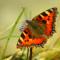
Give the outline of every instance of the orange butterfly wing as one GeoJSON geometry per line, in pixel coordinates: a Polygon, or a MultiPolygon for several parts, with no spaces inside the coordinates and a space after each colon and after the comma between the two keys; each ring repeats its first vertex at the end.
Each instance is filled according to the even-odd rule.
{"type": "Polygon", "coordinates": [[[28,25],[25,27],[24,31],[22,33],[18,41],[17,46],[19,49],[20,47],[28,47],[29,46],[39,45],[43,47],[42,45],[47,41],[47,37],[51,36],[53,34],[53,32],[55,32],[55,26],[54,26],[54,22],[55,22],[56,14],[57,13],[57,8],[52,8],[45,11],[45,12],[43,12],[38,15],[32,19],[32,21],[31,22],[27,21],[28,25]],[[45,26],[45,29],[43,31],[40,29],[45,26]],[[32,28],[29,27],[31,25],[31,26],[34,26],[34,30],[32,28]],[[40,30],[42,31],[42,34],[40,34],[40,32],[39,32],[40,30]],[[44,26],[41,25],[44,25],[44,26]],[[44,24],[46,24],[44,25],[44,24]],[[36,28],[38,28],[36,29],[36,28]],[[33,32],[35,32],[33,33],[33,32]],[[36,33],[36,32],[38,32],[36,33]],[[46,26],[45,25],[46,25],[46,26]],[[39,27],[38,27],[39,26],[39,27]],[[41,27],[42,26],[42,27],[41,27]],[[41,27],[41,28],[40,27],[41,27]],[[37,36],[37,37],[36,37],[37,36]]]}

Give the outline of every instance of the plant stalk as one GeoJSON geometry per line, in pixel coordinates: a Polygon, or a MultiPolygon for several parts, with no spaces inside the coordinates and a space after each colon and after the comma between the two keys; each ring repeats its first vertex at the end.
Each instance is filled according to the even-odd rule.
{"type": "Polygon", "coordinates": [[[30,47],[30,49],[29,52],[30,50],[29,60],[32,60],[32,47],[30,47]]]}

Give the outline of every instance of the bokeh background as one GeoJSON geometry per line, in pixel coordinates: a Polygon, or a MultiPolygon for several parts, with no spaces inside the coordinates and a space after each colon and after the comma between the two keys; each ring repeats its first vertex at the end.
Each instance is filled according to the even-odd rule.
{"type": "MultiPolygon", "coordinates": [[[[35,56],[36,54],[38,55],[36,57],[33,57],[37,59],[39,60],[39,59],[44,60],[45,60],[45,58],[49,60],[49,58],[54,57],[55,57],[55,54],[60,55],[58,54],[60,51],[60,0],[0,0],[0,57],[2,54],[7,41],[7,37],[9,34],[12,28],[12,27],[14,24],[17,18],[21,12],[23,8],[23,6],[26,10],[23,14],[18,24],[17,25],[17,26],[14,31],[13,35],[14,36],[10,38],[12,39],[10,39],[8,44],[7,47],[5,54],[5,56],[9,55],[13,55],[17,50],[16,45],[18,40],[18,36],[19,36],[21,32],[20,33],[19,29],[23,22],[27,19],[32,19],[33,17],[46,10],[53,7],[57,7],[58,9],[58,13],[55,24],[56,25],[55,28],[56,26],[55,30],[56,28],[56,33],[54,33],[52,37],[49,38],[47,43],[45,44],[44,48],[34,48],[33,51],[34,49],[33,55],[35,56]],[[39,52],[36,51],[40,50],[39,51],[39,52]],[[38,54],[37,53],[41,53],[39,54],[38,54]]],[[[58,60],[58,58],[59,58],[60,60],[60,57],[59,57],[57,57],[56,60],[58,60]]],[[[51,58],[50,60],[52,60],[51,58]]]]}

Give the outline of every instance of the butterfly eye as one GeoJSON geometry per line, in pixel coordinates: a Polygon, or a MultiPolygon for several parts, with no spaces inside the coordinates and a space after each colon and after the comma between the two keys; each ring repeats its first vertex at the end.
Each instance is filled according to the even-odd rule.
{"type": "Polygon", "coordinates": [[[44,20],[41,21],[43,22],[41,23],[46,24],[46,21],[44,20]]]}

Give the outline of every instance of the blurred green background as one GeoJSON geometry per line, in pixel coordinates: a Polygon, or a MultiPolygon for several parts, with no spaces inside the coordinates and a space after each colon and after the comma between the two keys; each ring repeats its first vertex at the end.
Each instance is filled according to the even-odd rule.
{"type": "MultiPolygon", "coordinates": [[[[56,24],[55,28],[56,26],[56,33],[52,34],[54,35],[48,39],[48,41],[44,47],[45,48],[34,48],[33,51],[34,49],[33,55],[35,55],[40,52],[42,52],[40,55],[38,54],[40,56],[38,60],[41,58],[41,60],[46,60],[43,58],[45,58],[49,60],[48,58],[49,58],[51,57],[47,57],[48,55],[51,56],[57,52],[57,54],[60,50],[60,0],[0,0],[0,57],[2,53],[5,46],[7,39],[7,35],[8,37],[10,30],[11,32],[11,29],[15,22],[17,18],[21,12],[22,11],[22,7],[26,8],[26,10],[22,16],[18,24],[17,25],[17,26],[14,31],[13,36],[13,38],[12,36],[8,44],[7,49],[5,53],[6,57],[7,55],[11,55],[14,54],[17,50],[16,45],[18,40],[18,36],[19,36],[21,32],[19,30],[20,25],[27,19],[32,19],[33,17],[46,10],[53,7],[57,7],[58,9],[58,13],[55,24],[56,24]],[[38,50],[41,50],[39,52],[35,52],[38,50]]],[[[53,59],[50,59],[51,60],[53,59]]]]}

